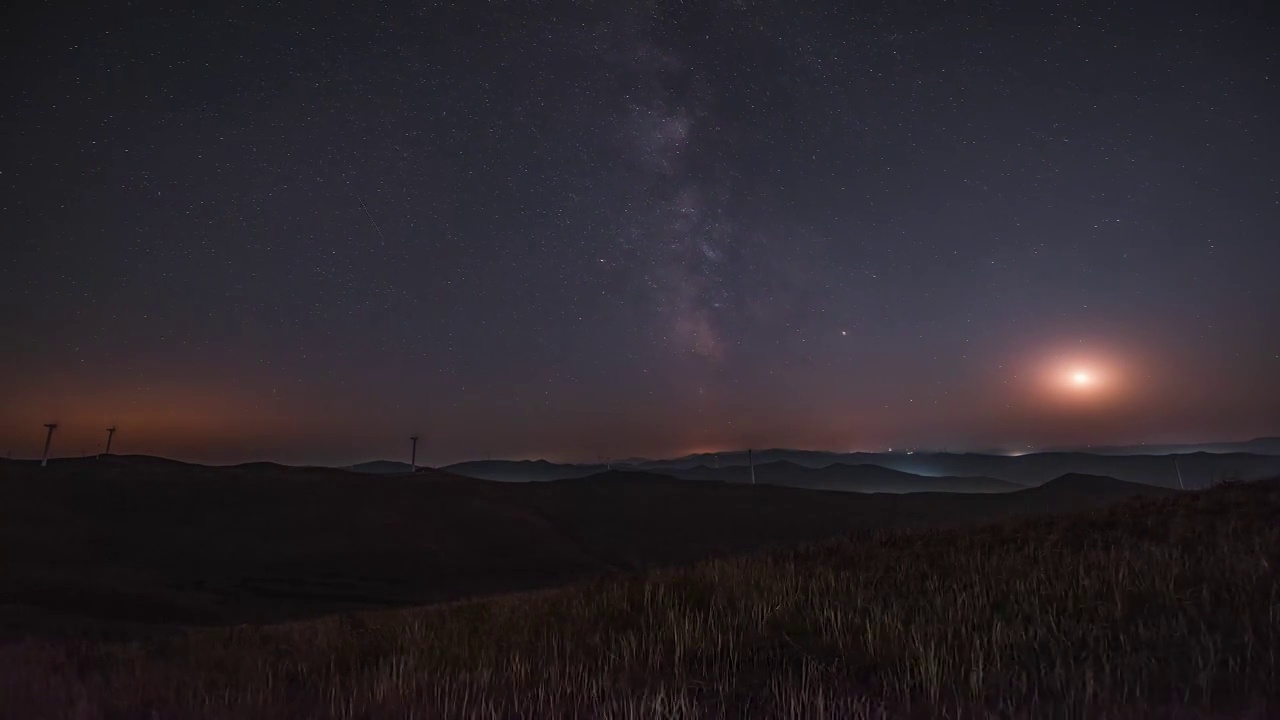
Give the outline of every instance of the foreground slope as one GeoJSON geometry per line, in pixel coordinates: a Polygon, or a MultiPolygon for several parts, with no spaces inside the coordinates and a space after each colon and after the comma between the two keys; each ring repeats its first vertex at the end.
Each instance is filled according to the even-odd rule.
{"type": "Polygon", "coordinates": [[[490,593],[544,587],[602,574],[696,561],[709,557],[814,541],[857,530],[970,524],[1015,515],[1098,505],[1128,494],[1168,492],[1104,479],[1046,498],[1025,492],[990,495],[864,495],[685,481],[640,473],[613,472],[576,480],[523,484],[482,482],[433,471],[388,476],[270,465],[212,468],[147,457],[56,462],[43,469],[31,464],[0,464],[0,626],[29,626],[32,615],[75,615],[126,621],[197,623],[265,622],[358,608],[424,604],[490,593]]]}
{"type": "Polygon", "coordinates": [[[565,589],[420,610],[362,614],[275,626],[191,630],[138,642],[86,639],[31,639],[0,646],[0,707],[14,717],[350,718],[767,717],[821,718],[1040,717],[1088,718],[1275,717],[1280,700],[1280,589],[1275,564],[1280,555],[1280,481],[1267,481],[1166,498],[1145,498],[1081,515],[1011,521],[978,529],[867,534],[790,551],[709,561],[692,567],[605,579],[565,589]]]}

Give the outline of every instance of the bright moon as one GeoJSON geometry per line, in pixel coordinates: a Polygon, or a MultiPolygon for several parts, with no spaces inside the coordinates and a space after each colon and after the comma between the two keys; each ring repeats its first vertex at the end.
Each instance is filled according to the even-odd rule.
{"type": "Polygon", "coordinates": [[[1044,399],[1066,407],[1100,406],[1118,401],[1127,389],[1123,382],[1122,367],[1117,360],[1098,351],[1084,351],[1072,349],[1070,353],[1060,352],[1031,359],[1040,366],[1031,379],[1039,387],[1044,399]]]}

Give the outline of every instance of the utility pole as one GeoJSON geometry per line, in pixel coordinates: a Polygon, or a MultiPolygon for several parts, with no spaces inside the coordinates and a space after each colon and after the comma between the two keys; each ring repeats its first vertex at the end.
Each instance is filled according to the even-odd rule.
{"type": "Polygon", "coordinates": [[[44,425],[47,429],[46,441],[42,455],[41,467],[46,467],[51,443],[51,439],[54,431],[57,427],[57,423],[48,423],[44,425]]]}
{"type": "Polygon", "coordinates": [[[420,436],[415,435],[410,437],[412,445],[411,456],[411,471],[416,473],[416,446],[420,436]]]}
{"type": "Polygon", "coordinates": [[[115,431],[116,431],[116,427],[113,426],[106,429],[108,435],[105,449],[103,453],[99,457],[103,455],[110,455],[113,436],[115,431]]]}

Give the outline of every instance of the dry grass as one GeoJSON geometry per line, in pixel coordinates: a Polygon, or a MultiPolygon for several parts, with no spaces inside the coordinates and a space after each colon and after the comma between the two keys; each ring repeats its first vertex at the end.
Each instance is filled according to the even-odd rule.
{"type": "Polygon", "coordinates": [[[437,608],[346,616],[281,625],[192,630],[134,641],[28,639],[0,648],[0,711],[13,718],[526,718],[783,717],[787,718],[1018,717],[1269,717],[1280,705],[1280,588],[1275,565],[1280,556],[1280,481],[1229,486],[1178,498],[1139,501],[1089,515],[1009,523],[972,531],[884,534],[830,542],[790,552],[713,561],[689,568],[437,608]]]}

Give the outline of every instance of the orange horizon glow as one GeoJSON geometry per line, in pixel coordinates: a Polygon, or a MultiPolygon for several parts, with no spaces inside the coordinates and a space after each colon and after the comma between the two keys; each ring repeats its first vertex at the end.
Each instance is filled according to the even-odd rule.
{"type": "Polygon", "coordinates": [[[935,389],[922,376],[899,384],[887,382],[895,368],[859,367],[848,385],[767,384],[748,400],[731,392],[692,396],[676,388],[646,396],[646,405],[606,412],[595,398],[567,393],[539,410],[514,410],[500,402],[434,403],[429,398],[405,402],[393,391],[274,392],[279,385],[259,376],[170,371],[131,383],[35,376],[13,389],[0,414],[0,457],[38,457],[45,439],[43,422],[59,422],[51,451],[55,457],[97,453],[105,443],[107,426],[117,426],[112,452],[148,454],[215,464],[267,460],[297,464],[348,464],[370,459],[408,458],[408,436],[420,432],[419,460],[440,464],[490,457],[576,462],[633,457],[663,458],[773,448],[842,452],[911,448],[955,451],[1096,444],[1131,444],[1173,437],[1191,440],[1249,439],[1279,432],[1264,401],[1216,410],[1213,377],[1127,342],[1040,344],[1038,350],[1014,349],[995,365],[975,364],[963,383],[935,389]]]}

